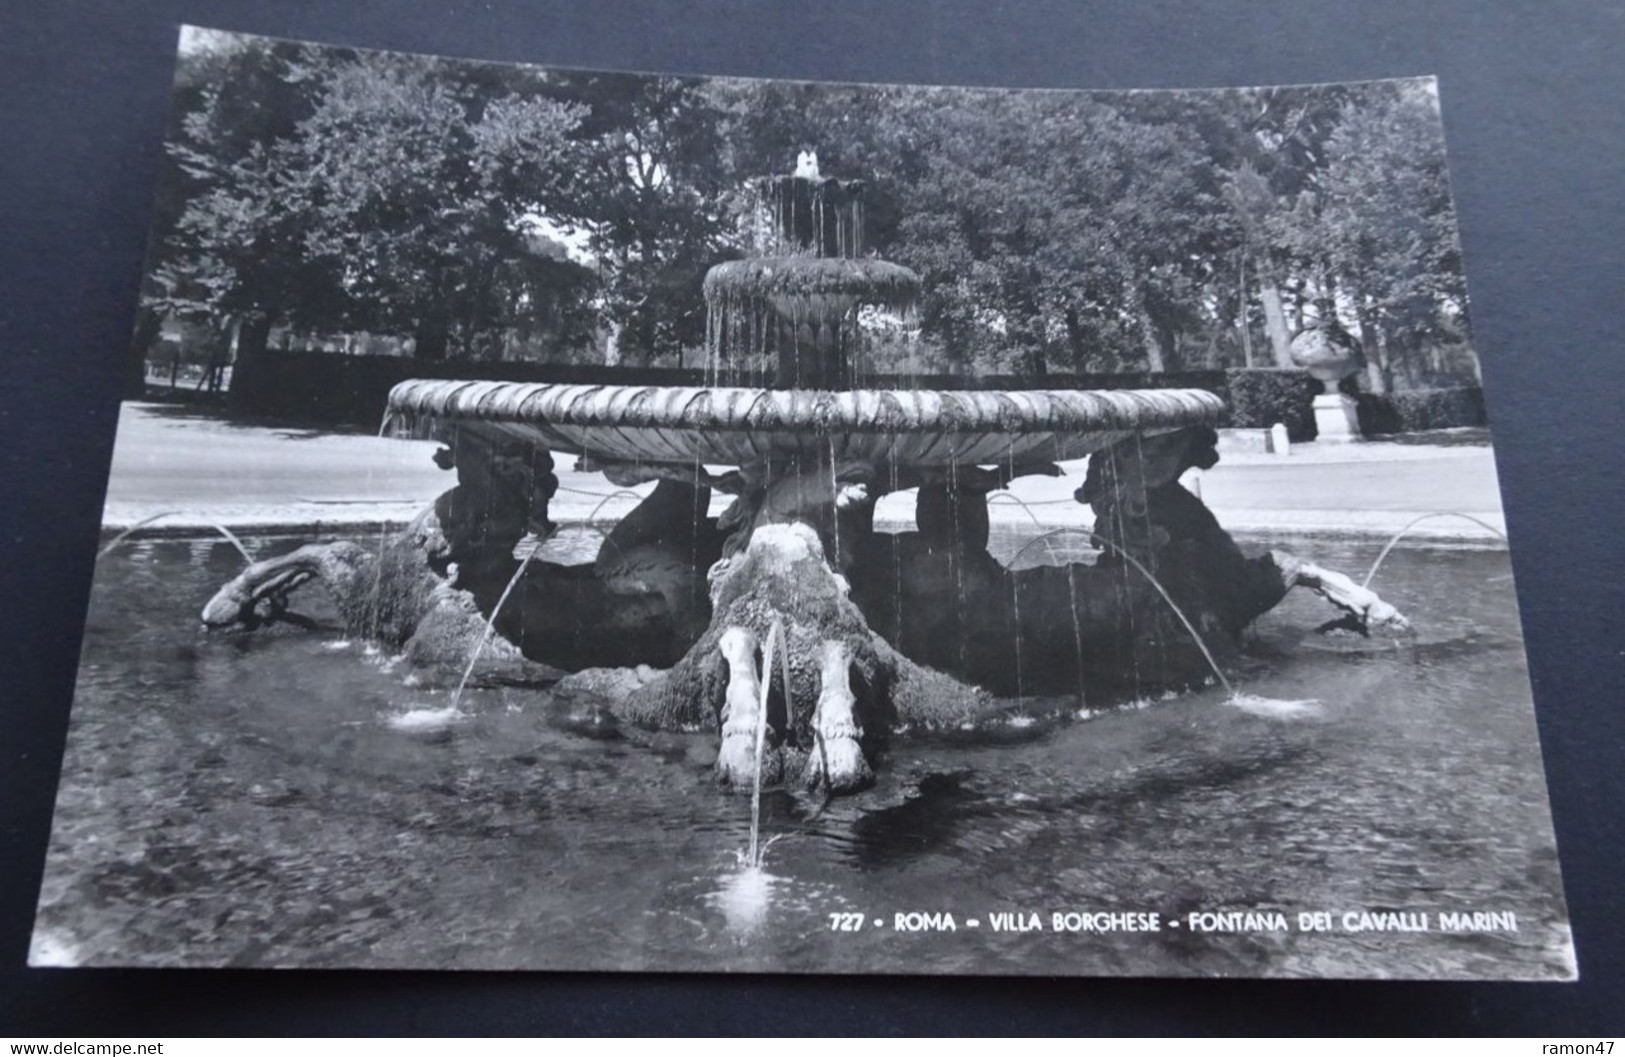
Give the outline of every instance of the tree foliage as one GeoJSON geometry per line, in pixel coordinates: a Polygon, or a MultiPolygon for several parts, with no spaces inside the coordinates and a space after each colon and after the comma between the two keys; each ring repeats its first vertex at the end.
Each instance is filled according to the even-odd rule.
{"type": "Polygon", "coordinates": [[[335,276],[344,294],[346,322],[359,329],[384,330],[413,326],[419,356],[441,356],[454,331],[468,340],[500,316],[501,292],[530,255],[523,220],[557,202],[575,161],[568,137],[584,116],[581,107],[509,93],[484,100],[443,71],[435,60],[388,55],[302,73],[319,79],[319,103],[289,141],[279,145],[277,201],[301,222],[299,256],[335,276]]]}
{"type": "Polygon", "coordinates": [[[146,302],[153,311],[193,317],[259,318],[310,331],[397,334],[421,356],[608,356],[622,362],[677,362],[704,341],[703,273],[714,263],[747,252],[740,222],[750,178],[788,171],[799,149],[817,149],[825,173],[864,181],[870,249],[916,270],[924,280],[918,347],[936,369],[1051,371],[1169,370],[1282,361],[1291,332],[1329,310],[1366,342],[1374,387],[1472,366],[1464,341],[1465,304],[1435,96],[1427,81],[1198,93],[1080,93],[759,82],[561,72],[215,36],[184,54],[146,302]]]}
{"type": "Polygon", "coordinates": [[[579,139],[581,162],[568,201],[559,203],[554,215],[587,234],[586,246],[598,265],[601,312],[612,333],[617,354],[628,353],[645,362],[660,354],[677,354],[704,341],[705,315],[701,285],[706,269],[726,253],[727,214],[725,204],[733,189],[720,168],[719,116],[695,80],[619,74],[563,73],[552,76],[552,94],[584,108],[587,115],[579,139]]]}

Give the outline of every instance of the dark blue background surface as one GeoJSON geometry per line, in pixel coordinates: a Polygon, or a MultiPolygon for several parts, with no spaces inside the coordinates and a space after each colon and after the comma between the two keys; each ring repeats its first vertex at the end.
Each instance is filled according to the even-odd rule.
{"type": "Polygon", "coordinates": [[[0,721],[0,1034],[521,1033],[678,1030],[928,1032],[1609,1034],[1625,1025],[1625,932],[1619,866],[1625,843],[1625,487],[1615,459],[1625,445],[1625,192],[1625,6],[1613,0],[1296,0],[1292,3],[1212,2],[770,2],[579,0],[548,3],[55,0],[0,9],[0,721]],[[852,978],[591,977],[537,974],[28,971],[24,965],[69,705],[160,142],[178,22],[337,43],[574,66],[779,77],[1075,87],[1186,87],[1438,74],[1473,303],[1581,971],[1577,986],[852,978]]]}

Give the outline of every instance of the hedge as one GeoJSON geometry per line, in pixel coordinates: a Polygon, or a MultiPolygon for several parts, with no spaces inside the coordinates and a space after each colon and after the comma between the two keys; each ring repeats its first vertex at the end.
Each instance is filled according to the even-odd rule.
{"type": "MultiPolygon", "coordinates": [[[[702,368],[660,368],[505,361],[420,360],[416,358],[268,350],[237,366],[233,379],[231,407],[238,413],[293,422],[377,429],[390,387],[409,378],[452,378],[584,384],[704,386],[708,376],[702,368]]],[[[1009,375],[866,374],[862,384],[878,388],[963,390],[1053,388],[1058,389],[1201,388],[1227,395],[1227,372],[1217,370],[1156,373],[1009,375]]]]}
{"type": "Polygon", "coordinates": [[[1407,391],[1382,394],[1361,393],[1358,397],[1357,411],[1361,430],[1366,436],[1465,427],[1483,426],[1487,423],[1482,390],[1477,387],[1461,387],[1407,391]]]}
{"type": "MultiPolygon", "coordinates": [[[[585,384],[704,385],[705,373],[698,369],[606,367],[602,365],[422,361],[409,358],[269,351],[237,366],[232,378],[232,407],[242,413],[321,425],[343,424],[376,430],[390,386],[409,377],[521,380],[585,384]]],[[[863,380],[876,387],[966,389],[1191,387],[1213,390],[1226,400],[1229,410],[1226,425],[1236,428],[1266,429],[1281,421],[1295,443],[1315,439],[1313,400],[1323,387],[1304,370],[1293,368],[1235,369],[1150,374],[952,375],[876,375],[863,380]]],[[[1358,395],[1361,430],[1367,435],[1485,424],[1482,393],[1474,387],[1358,395]]]]}
{"type": "Polygon", "coordinates": [[[1294,368],[1251,368],[1226,371],[1227,397],[1229,408],[1228,425],[1233,428],[1269,428],[1278,422],[1286,425],[1290,439],[1295,442],[1310,441],[1317,435],[1313,412],[1313,398],[1323,387],[1305,371],[1294,368]]]}

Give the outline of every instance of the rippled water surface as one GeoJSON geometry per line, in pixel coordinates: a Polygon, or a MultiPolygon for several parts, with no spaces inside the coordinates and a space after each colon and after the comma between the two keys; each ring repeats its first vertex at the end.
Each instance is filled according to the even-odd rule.
{"type": "MultiPolygon", "coordinates": [[[[873,790],[826,805],[777,793],[764,800],[764,837],[775,837],[760,871],[739,865],[749,837],[749,802],[712,787],[713,736],[657,735],[581,723],[569,704],[537,690],[470,690],[460,720],[443,721],[448,692],[417,687],[406,668],[333,631],[205,635],[196,622],[200,605],[242,562],[223,542],[128,543],[99,564],[32,958],[39,964],[592,968],[1564,978],[1573,970],[1508,560],[1504,551],[1399,548],[1373,583],[1421,628],[1415,649],[1333,651],[1307,632],[1331,613],[1301,591],[1261,622],[1238,684],[1266,704],[1234,708],[1217,689],[1119,707],[1092,702],[1082,718],[895,741],[873,790]],[[1301,911],[1513,911],[1516,933],[1192,933],[1188,913],[1224,909],[1301,911]],[[1053,933],[1051,914],[1071,910],[1157,911],[1165,923],[1158,933],[1053,933]],[[898,933],[896,913],[952,913],[956,931],[898,933]],[[990,913],[1040,913],[1044,932],[992,933],[990,913]]],[[[1295,547],[1332,567],[1363,572],[1377,547],[1319,542],[1295,547]]],[[[292,543],[250,540],[263,556],[292,543]]]]}

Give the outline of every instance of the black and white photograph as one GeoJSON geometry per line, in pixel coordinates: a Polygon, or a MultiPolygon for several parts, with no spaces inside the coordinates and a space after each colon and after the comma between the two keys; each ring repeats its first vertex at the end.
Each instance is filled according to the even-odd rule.
{"type": "Polygon", "coordinates": [[[1110,91],[862,84],[605,72],[374,51],[184,27],[30,958],[31,966],[562,970],[1566,981],[1577,978],[1484,389],[1452,199],[1439,82],[1430,77],[1310,85],[1110,91]]]}

